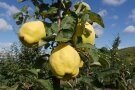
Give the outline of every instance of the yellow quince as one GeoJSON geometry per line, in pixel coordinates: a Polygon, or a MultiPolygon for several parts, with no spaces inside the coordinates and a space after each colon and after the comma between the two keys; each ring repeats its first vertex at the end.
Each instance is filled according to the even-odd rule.
{"type": "Polygon", "coordinates": [[[77,39],[77,37],[81,37],[82,38],[82,42],[85,43],[89,43],[93,45],[94,45],[95,41],[95,32],[93,26],[87,22],[86,22],[84,26],[84,28],[88,30],[89,34],[89,36],[83,34],[83,30],[81,29],[83,29],[83,25],[80,24],[82,23],[78,23],[77,26],[75,34],[73,37],[73,41],[74,43],[77,39]]]}
{"type": "Polygon", "coordinates": [[[79,73],[79,68],[83,66],[83,62],[80,57],[78,53],[73,47],[68,44],[63,43],[59,45],[53,50],[53,51],[49,59],[50,64],[52,71],[57,78],[65,80],[68,80],[72,78],[77,76],[79,73]]]}
{"type": "Polygon", "coordinates": [[[34,21],[30,22],[27,22],[23,24],[19,31],[19,38],[22,43],[26,46],[29,47],[33,47],[38,45],[39,41],[41,41],[42,38],[46,37],[46,30],[42,21],[34,21]]]}

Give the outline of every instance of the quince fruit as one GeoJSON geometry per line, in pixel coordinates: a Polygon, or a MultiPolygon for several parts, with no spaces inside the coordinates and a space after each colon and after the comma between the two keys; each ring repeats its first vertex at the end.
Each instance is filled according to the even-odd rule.
{"type": "Polygon", "coordinates": [[[79,68],[83,66],[83,62],[80,57],[78,53],[73,47],[68,44],[64,43],[63,43],[59,45],[53,50],[53,51],[49,59],[50,64],[52,69],[52,71],[57,78],[65,80],[68,80],[72,78],[77,76],[79,73],[79,68]]]}
{"type": "Polygon", "coordinates": [[[83,30],[81,29],[83,29],[83,25],[80,24],[82,23],[78,23],[77,26],[75,34],[73,37],[73,42],[75,42],[79,36],[80,37],[82,38],[82,43],[89,43],[93,45],[94,45],[95,41],[95,32],[93,26],[87,22],[86,22],[84,26],[84,28],[88,30],[89,34],[90,35],[87,35],[83,34],[83,30]]]}
{"type": "Polygon", "coordinates": [[[46,36],[46,30],[42,21],[31,21],[33,22],[28,22],[23,24],[19,31],[19,38],[22,43],[26,46],[29,47],[33,47],[38,45],[38,44],[42,39],[43,38],[47,37],[46,36]]]}

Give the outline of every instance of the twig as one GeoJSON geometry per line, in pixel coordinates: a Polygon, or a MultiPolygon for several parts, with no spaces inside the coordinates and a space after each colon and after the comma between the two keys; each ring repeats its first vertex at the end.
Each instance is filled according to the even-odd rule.
{"type": "Polygon", "coordinates": [[[73,89],[73,87],[71,83],[67,81],[66,83],[73,89]]]}

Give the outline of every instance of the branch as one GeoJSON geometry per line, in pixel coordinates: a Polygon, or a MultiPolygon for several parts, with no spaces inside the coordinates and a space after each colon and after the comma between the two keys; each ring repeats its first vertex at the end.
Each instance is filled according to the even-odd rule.
{"type": "Polygon", "coordinates": [[[61,0],[58,0],[59,6],[57,14],[57,18],[58,26],[58,30],[60,31],[61,19],[61,0]]]}
{"type": "Polygon", "coordinates": [[[76,11],[76,13],[79,13],[82,7],[82,4],[79,4],[79,6],[76,11]]]}

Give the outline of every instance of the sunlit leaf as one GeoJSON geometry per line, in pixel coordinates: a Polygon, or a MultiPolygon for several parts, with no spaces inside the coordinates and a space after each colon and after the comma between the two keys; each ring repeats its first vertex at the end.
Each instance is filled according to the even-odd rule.
{"type": "Polygon", "coordinates": [[[100,15],[94,12],[90,12],[89,14],[90,18],[92,21],[97,23],[104,28],[104,24],[102,19],[100,15]]]}
{"type": "Polygon", "coordinates": [[[104,59],[99,59],[100,64],[101,62],[102,67],[106,68],[110,68],[110,62],[108,60],[104,59]]]}

